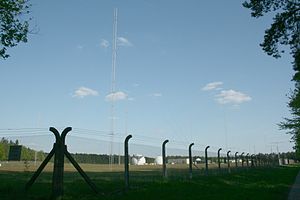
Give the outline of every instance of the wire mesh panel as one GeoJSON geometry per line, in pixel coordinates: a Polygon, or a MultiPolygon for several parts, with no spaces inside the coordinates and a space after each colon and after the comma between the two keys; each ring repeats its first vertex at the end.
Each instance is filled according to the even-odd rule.
{"type": "MultiPolygon", "coordinates": [[[[51,149],[53,145],[54,138],[53,137],[46,128],[19,128],[17,129],[0,129],[1,144],[0,161],[1,167],[0,165],[0,170],[5,171],[22,171],[31,172],[35,171],[42,161],[43,161],[47,154],[51,149]],[[21,145],[21,154],[20,161],[8,161],[9,148],[16,145],[21,145]]],[[[51,171],[53,165],[49,164],[46,168],[46,171],[51,171]]]]}
{"type": "MultiPolygon", "coordinates": [[[[75,129],[67,136],[66,143],[68,150],[72,156],[82,169],[90,177],[92,181],[98,183],[99,187],[109,184],[112,182],[115,183],[110,187],[113,191],[123,187],[124,175],[124,158],[123,135],[114,135],[113,139],[109,133],[100,131],[92,131],[81,129],[75,129]]],[[[70,162],[66,159],[65,166],[65,171],[76,172],[74,168],[70,162]]],[[[81,177],[77,178],[80,179],[81,177]]]]}
{"type": "MultiPolygon", "coordinates": [[[[114,192],[124,188],[129,178],[130,186],[137,187],[147,183],[165,180],[184,180],[199,176],[233,172],[241,170],[248,169],[252,164],[248,154],[240,154],[236,152],[232,152],[227,155],[228,150],[223,150],[218,147],[205,145],[197,143],[185,142],[162,138],[154,138],[133,134],[128,141],[129,163],[129,176],[125,175],[125,158],[124,141],[127,135],[123,134],[116,134],[112,135],[109,131],[104,131],[73,128],[66,137],[65,141],[66,149],[69,154],[65,150],[64,161],[64,183],[79,182],[85,186],[82,173],[78,173],[78,167],[84,171],[88,176],[99,188],[104,187],[109,187],[110,192],[114,192]],[[71,158],[78,164],[77,168],[71,158]],[[163,154],[163,146],[166,148],[163,154]],[[189,155],[191,151],[191,160],[189,155]]],[[[0,171],[11,171],[28,172],[28,180],[47,157],[54,154],[52,150],[57,143],[59,137],[55,136],[48,128],[32,128],[30,129],[0,129],[1,144],[7,144],[5,149],[1,145],[0,158],[0,171]],[[21,161],[8,161],[9,145],[23,145],[22,150],[21,161]]],[[[42,174],[36,182],[51,183],[54,166],[54,159],[52,158],[43,170],[42,174]]],[[[268,155],[260,155],[263,163],[263,158],[267,159],[268,155]]],[[[57,130],[61,134],[65,128],[61,128],[57,130]]]]}
{"type": "MultiPolygon", "coordinates": [[[[164,140],[150,140],[146,139],[142,140],[138,139],[135,142],[134,135],[133,138],[130,142],[130,149],[129,151],[131,156],[130,177],[134,179],[143,178],[148,181],[159,180],[163,179],[163,165],[162,148],[162,144],[164,140]],[[148,143],[146,144],[137,144],[139,143],[148,143]]],[[[166,145],[166,175],[169,179],[173,179],[178,178],[185,179],[189,177],[189,160],[188,145],[184,143],[180,143],[170,140],[166,145]]],[[[203,158],[203,152],[195,150],[193,152],[193,166],[196,174],[201,174],[203,170],[203,165],[199,159],[203,158]]]]}
{"type": "Polygon", "coordinates": [[[134,141],[134,135],[131,142],[130,140],[129,150],[130,158],[130,180],[134,182],[142,180],[142,179],[147,182],[151,181],[160,180],[162,179],[162,150],[158,142],[157,146],[144,144],[135,143],[138,142],[142,142],[140,141],[134,141]]]}

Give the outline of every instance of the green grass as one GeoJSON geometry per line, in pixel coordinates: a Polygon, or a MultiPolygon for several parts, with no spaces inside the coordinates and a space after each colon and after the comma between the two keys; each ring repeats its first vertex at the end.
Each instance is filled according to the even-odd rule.
{"type": "MultiPolygon", "coordinates": [[[[262,199],[266,200],[287,199],[288,194],[290,187],[293,183],[296,176],[300,169],[300,166],[281,167],[266,169],[253,169],[246,171],[240,171],[236,173],[217,175],[204,176],[199,175],[194,177],[193,180],[189,180],[186,175],[186,169],[179,177],[172,176],[166,181],[162,180],[160,173],[156,171],[138,172],[131,172],[131,177],[130,181],[131,189],[125,192],[123,189],[123,174],[118,172],[110,173],[104,173],[90,172],[88,174],[98,187],[100,189],[105,192],[105,196],[96,196],[93,192],[85,183],[78,173],[74,172],[65,173],[64,182],[64,199],[84,199],[88,200],[103,199],[113,200],[115,199],[122,200],[175,199],[181,200],[196,199],[240,199],[245,200],[262,199]]],[[[48,172],[41,175],[30,189],[25,193],[24,186],[33,173],[22,172],[0,172],[0,199],[37,199],[35,200],[49,199],[51,192],[51,184],[52,174],[48,172]]]]}

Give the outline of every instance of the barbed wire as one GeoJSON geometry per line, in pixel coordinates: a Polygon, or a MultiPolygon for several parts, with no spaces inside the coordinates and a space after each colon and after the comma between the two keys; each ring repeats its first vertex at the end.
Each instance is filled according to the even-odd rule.
{"type": "MultiPolygon", "coordinates": [[[[140,133],[134,134],[133,135],[132,143],[151,146],[156,147],[160,147],[164,140],[169,139],[168,147],[176,149],[187,149],[189,144],[192,142],[194,143],[193,149],[199,151],[203,151],[207,144],[202,144],[199,140],[189,141],[184,141],[170,138],[156,137],[144,135],[140,133]]],[[[27,127],[25,128],[0,128],[0,137],[14,137],[12,138],[20,137],[43,136],[47,136],[51,135],[49,128],[33,128],[27,127]]],[[[69,135],[69,137],[77,137],[82,139],[102,141],[108,142],[112,136],[111,131],[107,130],[98,130],[83,128],[74,127],[72,130],[72,134],[69,135]]],[[[119,139],[120,141],[125,138],[127,134],[119,132],[115,132],[113,136],[115,139],[119,139]]],[[[247,152],[246,148],[237,148],[233,146],[229,148],[232,151],[241,151],[247,152]]],[[[208,145],[210,146],[209,152],[216,151],[221,147],[214,145],[208,145]]],[[[284,143],[281,141],[279,142],[273,142],[276,143],[284,143]]],[[[291,141],[284,141],[285,144],[291,141]]],[[[58,127],[58,129],[63,129],[63,127],[58,127]]],[[[223,152],[228,149],[223,148],[223,152]]]]}

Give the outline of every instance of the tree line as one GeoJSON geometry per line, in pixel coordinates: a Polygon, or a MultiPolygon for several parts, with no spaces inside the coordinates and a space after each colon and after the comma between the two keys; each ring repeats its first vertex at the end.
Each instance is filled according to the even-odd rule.
{"type": "MultiPolygon", "coordinates": [[[[99,154],[77,153],[71,153],[72,157],[79,163],[100,164],[109,164],[110,155],[104,154],[99,154]]],[[[41,151],[37,151],[30,148],[22,145],[21,152],[21,161],[34,161],[35,159],[38,161],[43,161],[48,154],[48,153],[41,151]]],[[[7,139],[3,137],[0,142],[0,161],[8,161],[9,147],[15,145],[20,145],[18,140],[13,141],[7,139]]],[[[299,161],[300,161],[300,158],[296,152],[282,152],[279,157],[299,161]]],[[[124,163],[124,155],[114,155],[112,163],[117,164],[119,163],[122,164],[124,163]]],[[[175,156],[167,156],[167,160],[170,159],[178,159],[189,158],[186,156],[182,156],[179,155],[175,156]]],[[[145,157],[147,163],[154,163],[155,158],[149,157],[145,157]]],[[[196,158],[200,158],[203,163],[205,159],[203,156],[193,156],[193,160],[196,160],[196,158]]],[[[213,162],[217,162],[217,157],[208,157],[213,162]]],[[[69,163],[69,161],[66,157],[64,162],[69,163]]],[[[260,154],[258,155],[262,156],[265,154],[260,154]]],[[[224,160],[226,163],[226,156],[224,160]]],[[[275,156],[274,152],[272,156],[275,156]]],[[[53,163],[53,157],[51,161],[53,163]]]]}
{"type": "MultiPolygon", "coordinates": [[[[22,146],[21,151],[21,160],[23,161],[28,160],[26,161],[35,160],[42,160],[45,158],[46,154],[42,151],[36,151],[25,146],[22,146]]],[[[8,159],[10,146],[17,145],[19,145],[19,141],[17,140],[14,141],[6,139],[7,138],[2,137],[0,143],[0,161],[7,161],[8,159]]]]}
{"type": "MultiPolygon", "coordinates": [[[[79,163],[101,164],[107,164],[109,163],[110,155],[104,154],[99,154],[77,153],[71,153],[72,157],[79,163]]],[[[21,153],[21,161],[34,161],[35,159],[38,161],[43,161],[48,154],[48,153],[41,151],[37,151],[23,145],[22,144],[21,153]]],[[[0,161],[7,161],[8,159],[10,146],[19,145],[19,140],[14,140],[16,141],[9,140],[3,137],[0,142],[0,161]]],[[[122,155],[114,155],[113,158],[113,162],[111,162],[116,164],[119,163],[123,164],[124,162],[124,156],[122,155]]],[[[147,163],[154,162],[154,158],[146,157],[146,161],[147,163]]],[[[66,157],[64,162],[69,163],[69,161],[66,157]]],[[[53,157],[51,161],[52,163],[53,161],[53,157]]]]}

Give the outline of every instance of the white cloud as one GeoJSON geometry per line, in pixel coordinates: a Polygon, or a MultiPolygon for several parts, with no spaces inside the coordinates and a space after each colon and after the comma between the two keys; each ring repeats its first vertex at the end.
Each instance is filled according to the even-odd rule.
{"type": "Polygon", "coordinates": [[[203,91],[216,90],[220,89],[219,85],[220,86],[223,85],[223,82],[213,82],[209,83],[202,88],[203,91]]]}
{"type": "Polygon", "coordinates": [[[232,90],[222,90],[217,96],[216,94],[216,99],[218,103],[223,104],[233,104],[237,105],[242,103],[244,102],[251,101],[252,99],[251,97],[241,92],[236,91],[232,90]]]}
{"type": "Polygon", "coordinates": [[[76,48],[80,50],[84,49],[83,48],[83,46],[79,44],[79,46],[78,44],[76,48]]]}
{"type": "Polygon", "coordinates": [[[120,46],[132,46],[132,43],[126,38],[122,37],[118,37],[117,40],[117,45],[120,46]]]}
{"type": "Polygon", "coordinates": [[[98,96],[98,92],[92,89],[85,87],[79,87],[74,93],[73,97],[84,98],[82,97],[89,96],[98,96]]]}
{"type": "Polygon", "coordinates": [[[155,97],[162,97],[162,94],[160,93],[153,93],[151,94],[150,95],[150,96],[155,97]]]}
{"type": "Polygon", "coordinates": [[[128,99],[127,98],[128,95],[125,93],[121,91],[119,91],[117,92],[108,94],[108,96],[107,94],[105,98],[106,100],[107,101],[116,101],[128,99]]]}
{"type": "Polygon", "coordinates": [[[100,46],[104,48],[108,48],[110,44],[109,43],[107,40],[103,39],[102,38],[100,45],[100,46]]]}

